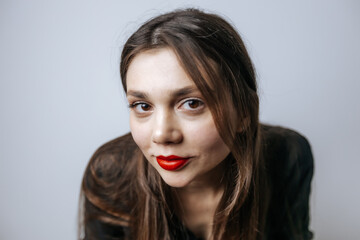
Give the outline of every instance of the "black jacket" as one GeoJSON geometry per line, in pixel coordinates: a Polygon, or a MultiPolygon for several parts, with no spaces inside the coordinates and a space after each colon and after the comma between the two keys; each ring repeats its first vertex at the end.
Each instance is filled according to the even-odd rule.
{"type": "MultiPolygon", "coordinates": [[[[295,131],[280,127],[262,125],[262,138],[263,156],[265,160],[265,169],[268,179],[269,201],[264,231],[262,234],[262,240],[305,240],[312,239],[313,235],[309,228],[309,198],[314,165],[311,148],[306,138],[295,131]]],[[[94,221],[92,226],[99,235],[99,239],[120,239],[129,233],[128,229],[120,227],[116,227],[104,224],[98,221],[94,221]]],[[[196,240],[198,238],[177,220],[176,226],[180,227],[174,230],[173,235],[175,239],[188,240],[196,240]]]]}

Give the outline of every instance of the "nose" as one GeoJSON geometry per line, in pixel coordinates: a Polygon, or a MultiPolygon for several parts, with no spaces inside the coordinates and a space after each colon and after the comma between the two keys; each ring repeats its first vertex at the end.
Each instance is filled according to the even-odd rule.
{"type": "Polygon", "coordinates": [[[152,140],[154,143],[167,145],[170,144],[176,144],[182,142],[183,138],[183,136],[180,125],[177,120],[175,114],[170,112],[171,111],[162,111],[157,113],[154,117],[153,129],[152,140]]]}

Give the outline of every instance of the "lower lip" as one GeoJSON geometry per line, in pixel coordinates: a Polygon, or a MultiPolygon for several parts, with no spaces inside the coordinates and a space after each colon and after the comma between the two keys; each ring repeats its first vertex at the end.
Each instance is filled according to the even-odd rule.
{"type": "Polygon", "coordinates": [[[189,159],[190,158],[183,158],[167,160],[160,158],[156,158],[157,161],[160,167],[166,170],[170,171],[174,171],[179,169],[184,166],[189,159]]]}

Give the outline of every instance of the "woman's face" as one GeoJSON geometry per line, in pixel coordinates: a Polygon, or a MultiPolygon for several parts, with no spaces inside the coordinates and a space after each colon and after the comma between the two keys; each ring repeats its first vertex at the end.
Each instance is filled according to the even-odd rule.
{"type": "Polygon", "coordinates": [[[146,158],[157,171],[168,185],[175,187],[184,187],[198,184],[202,184],[211,179],[221,171],[220,164],[230,152],[230,151],[217,132],[212,115],[202,95],[194,83],[187,75],[180,65],[174,52],[166,47],[142,52],[135,57],[129,67],[127,74],[127,97],[130,108],[130,125],[132,136],[146,158]]]}

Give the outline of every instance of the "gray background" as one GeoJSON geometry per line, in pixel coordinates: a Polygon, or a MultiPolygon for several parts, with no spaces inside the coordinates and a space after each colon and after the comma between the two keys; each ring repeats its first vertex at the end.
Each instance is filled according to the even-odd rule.
{"type": "Polygon", "coordinates": [[[180,1],[155,0],[144,1],[96,1],[0,0],[0,7],[0,239],[20,240],[24,239],[51,240],[75,239],[76,229],[77,202],[82,174],[90,156],[99,145],[128,131],[128,115],[118,73],[119,51],[124,41],[142,22],[155,15],[178,7],[193,6],[220,13],[232,22],[242,34],[257,69],[261,96],[261,119],[268,123],[284,125],[297,130],[307,136],[312,145],[316,167],[311,203],[312,220],[311,227],[315,232],[316,239],[358,239],[360,234],[359,179],[358,173],[360,168],[359,122],[360,118],[359,96],[360,88],[360,5],[358,1],[215,1],[206,0],[180,1]]]}

